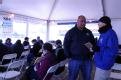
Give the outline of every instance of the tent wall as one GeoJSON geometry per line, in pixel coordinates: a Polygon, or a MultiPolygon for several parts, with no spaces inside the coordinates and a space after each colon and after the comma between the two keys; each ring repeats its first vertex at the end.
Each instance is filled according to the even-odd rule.
{"type": "Polygon", "coordinates": [[[119,43],[120,45],[121,43],[121,19],[114,19],[113,21],[112,19],[112,24],[113,28],[116,32],[118,37],[119,43]]]}
{"type": "Polygon", "coordinates": [[[105,11],[107,12],[105,12],[107,16],[109,16],[114,19],[121,19],[121,9],[120,11],[121,4],[121,0],[104,0],[105,7],[105,11]]]}

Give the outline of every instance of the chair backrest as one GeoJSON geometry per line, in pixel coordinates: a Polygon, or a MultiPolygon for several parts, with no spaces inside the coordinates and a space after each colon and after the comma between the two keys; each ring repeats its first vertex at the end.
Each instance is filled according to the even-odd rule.
{"type": "Polygon", "coordinates": [[[68,63],[70,59],[66,59],[64,60],[59,63],[59,67],[61,67],[65,65],[67,63],[68,63]]]}
{"type": "Polygon", "coordinates": [[[23,60],[13,61],[13,62],[9,64],[7,71],[13,69],[17,69],[17,68],[21,69],[23,66],[25,62],[24,58],[23,60]]]}
{"type": "Polygon", "coordinates": [[[45,80],[47,76],[49,73],[53,73],[58,69],[59,65],[60,64],[56,64],[52,66],[51,66],[48,70],[46,74],[43,79],[44,80],[45,80]]]}
{"type": "Polygon", "coordinates": [[[23,49],[30,49],[30,46],[28,45],[23,47],[25,48],[23,49]]]}
{"type": "Polygon", "coordinates": [[[27,56],[28,55],[30,51],[28,49],[27,51],[23,51],[21,55],[22,56],[27,56]]]}
{"type": "Polygon", "coordinates": [[[112,70],[117,70],[121,71],[121,64],[115,63],[113,67],[112,66],[112,70]]]}
{"type": "Polygon", "coordinates": [[[111,79],[116,79],[117,80],[117,79],[120,80],[121,80],[121,72],[120,74],[121,70],[121,64],[115,63],[113,67],[112,68],[111,74],[110,75],[110,79],[113,80],[111,79]]]}
{"type": "Polygon", "coordinates": [[[59,64],[55,64],[57,65],[52,66],[48,69],[47,73],[52,73],[56,71],[59,66],[59,64]]]}
{"type": "Polygon", "coordinates": [[[28,51],[23,51],[20,57],[20,58],[25,57],[23,58],[27,57],[30,52],[30,50],[26,50],[28,51]]]}
{"type": "Polygon", "coordinates": [[[4,55],[2,59],[12,59],[17,57],[17,54],[15,53],[11,54],[8,54],[4,55]]]}
{"type": "MultiPolygon", "coordinates": [[[[6,71],[2,74],[1,74],[3,79],[6,80],[6,77],[10,78],[9,77],[11,78],[13,76],[13,77],[17,77],[15,76],[20,74],[18,73],[21,73],[21,71],[25,62],[24,60],[17,60],[19,61],[14,61],[10,63],[6,71]],[[14,73],[16,75],[13,75],[14,73]],[[10,74],[11,74],[11,75],[10,76],[10,74]]],[[[1,79],[0,78],[0,80],[1,80],[1,79]]]]}
{"type": "Polygon", "coordinates": [[[67,62],[71,59],[67,59],[62,61],[61,62],[54,65],[49,68],[46,74],[43,79],[43,80],[47,79],[46,78],[49,73],[55,73],[58,68],[63,66],[67,63],[69,63],[67,62]]]}
{"type": "Polygon", "coordinates": [[[2,61],[3,63],[3,60],[9,60],[13,61],[11,60],[16,59],[17,55],[18,54],[15,53],[11,54],[7,54],[3,56],[2,61]]]}

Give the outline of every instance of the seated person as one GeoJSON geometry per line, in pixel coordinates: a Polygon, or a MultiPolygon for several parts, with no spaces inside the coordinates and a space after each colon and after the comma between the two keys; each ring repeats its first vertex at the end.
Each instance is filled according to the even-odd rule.
{"type": "Polygon", "coordinates": [[[5,45],[10,48],[11,48],[12,45],[11,38],[7,38],[5,41],[5,45]]]}
{"type": "Polygon", "coordinates": [[[34,42],[33,43],[33,48],[30,49],[30,52],[34,54],[35,57],[40,57],[41,55],[39,52],[39,51],[42,47],[41,43],[40,45],[39,42],[37,42],[35,38],[33,41],[35,40],[36,41],[34,42]]]}
{"type": "Polygon", "coordinates": [[[25,51],[29,50],[31,47],[29,42],[29,38],[27,37],[25,37],[23,42],[24,50],[25,51]]]}
{"type": "Polygon", "coordinates": [[[22,44],[20,39],[18,39],[15,44],[13,44],[11,49],[12,51],[12,53],[17,53],[17,59],[19,59],[21,55],[24,50],[24,46],[22,44]]]}
{"type": "MultiPolygon", "coordinates": [[[[26,76],[27,79],[25,80],[33,80],[31,79],[38,80],[43,80],[44,76],[45,76],[47,71],[49,68],[57,63],[56,60],[57,62],[56,57],[54,53],[52,53],[52,45],[49,43],[45,43],[43,46],[43,54],[41,58],[40,56],[40,59],[34,64],[36,65],[31,66],[28,68],[26,73],[27,77],[26,76]]],[[[48,80],[50,79],[52,75],[50,75],[50,76],[45,79],[48,80]]]]}
{"type": "Polygon", "coordinates": [[[64,55],[64,49],[63,49],[61,40],[57,39],[59,40],[56,40],[55,45],[56,43],[55,55],[57,56],[58,62],[62,61],[66,59],[64,55]]]}
{"type": "MultiPolygon", "coordinates": [[[[64,55],[64,49],[62,48],[62,44],[61,40],[57,39],[59,40],[56,40],[55,44],[56,44],[55,54],[57,58],[58,63],[66,59],[64,55]]],[[[55,73],[55,75],[57,75],[61,73],[65,70],[65,66],[60,66],[62,67],[59,67],[55,73]]]]}
{"type": "Polygon", "coordinates": [[[1,65],[6,64],[10,62],[10,60],[6,60],[4,59],[2,62],[3,57],[3,56],[7,54],[11,54],[11,50],[4,44],[3,43],[1,39],[0,40],[0,61],[2,61],[1,63],[0,64],[3,64],[1,65]]]}
{"type": "MultiPolygon", "coordinates": [[[[7,64],[10,63],[11,60],[10,60],[6,59],[8,60],[4,59],[3,62],[2,59],[4,55],[8,54],[12,53],[11,52],[7,46],[3,44],[1,38],[0,41],[0,62],[1,60],[2,62],[0,64],[1,65],[7,64]]],[[[7,68],[3,66],[0,66],[0,72],[3,72],[7,70],[7,68]]]]}
{"type": "Polygon", "coordinates": [[[38,35],[37,40],[38,43],[39,41],[39,44],[43,45],[43,39],[42,41],[38,35]]]}
{"type": "Polygon", "coordinates": [[[27,57],[27,61],[28,65],[32,65],[34,60],[36,57],[40,57],[41,55],[42,54],[38,51],[42,48],[42,44],[41,46],[37,41],[36,43],[36,39],[34,39],[32,40],[33,46],[34,47],[30,49],[30,53],[27,57]]]}

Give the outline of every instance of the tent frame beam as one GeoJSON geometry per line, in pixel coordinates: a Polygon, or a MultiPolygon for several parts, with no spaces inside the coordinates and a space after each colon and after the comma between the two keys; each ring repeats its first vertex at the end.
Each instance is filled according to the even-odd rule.
{"type": "Polygon", "coordinates": [[[47,20],[50,20],[54,10],[57,4],[57,1],[59,0],[54,0],[53,4],[51,9],[47,20]]]}
{"type": "Polygon", "coordinates": [[[50,40],[49,39],[49,34],[50,24],[51,20],[50,20],[54,10],[56,6],[58,0],[54,0],[53,4],[48,17],[47,22],[47,28],[46,41],[50,40]]]}
{"type": "Polygon", "coordinates": [[[106,0],[101,0],[102,9],[103,15],[104,16],[106,16],[106,10],[105,8],[106,6],[104,1],[106,0]]]}

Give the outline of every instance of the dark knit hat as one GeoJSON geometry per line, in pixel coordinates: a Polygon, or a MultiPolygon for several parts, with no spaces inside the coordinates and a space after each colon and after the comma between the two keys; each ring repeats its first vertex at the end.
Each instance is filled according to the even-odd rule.
{"type": "Polygon", "coordinates": [[[100,18],[99,21],[100,22],[106,23],[107,24],[111,24],[111,20],[108,16],[104,16],[100,18]]]}

